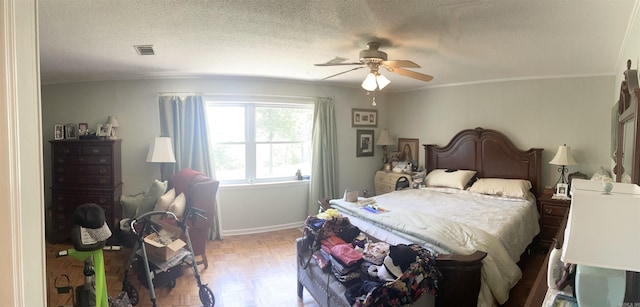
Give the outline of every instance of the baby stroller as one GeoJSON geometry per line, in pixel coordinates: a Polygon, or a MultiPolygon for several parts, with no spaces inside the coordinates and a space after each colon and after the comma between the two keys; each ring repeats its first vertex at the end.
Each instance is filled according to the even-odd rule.
{"type": "MultiPolygon", "coordinates": [[[[59,293],[66,293],[71,292],[73,307],[109,307],[109,298],[107,294],[107,287],[104,266],[103,248],[111,250],[119,250],[119,247],[113,247],[105,248],[105,242],[111,236],[111,232],[105,220],[104,210],[96,204],[89,203],[78,206],[74,211],[72,218],[73,227],[71,236],[74,248],[57,252],[55,257],[71,256],[76,259],[84,261],[84,284],[77,287],[74,295],[73,287],[68,285],[69,281],[68,275],[62,275],[67,280],[67,286],[60,287],[56,284],[59,293]]],[[[118,297],[118,301],[122,302],[122,298],[118,297]]]]}
{"type": "Polygon", "coordinates": [[[200,218],[206,219],[202,210],[196,208],[188,207],[185,211],[183,219],[180,221],[174,213],[166,211],[151,211],[133,219],[130,224],[130,229],[136,237],[127,265],[125,267],[122,290],[127,293],[132,304],[135,305],[138,303],[138,292],[128,279],[129,271],[133,266],[133,263],[138,260],[142,263],[146,280],[146,284],[150,293],[150,298],[153,307],[157,307],[154,285],[154,278],[160,276],[159,272],[179,272],[176,274],[170,274],[168,285],[172,289],[175,285],[175,280],[181,273],[181,266],[186,263],[192,266],[199,290],[199,297],[202,304],[206,307],[213,307],[215,304],[215,298],[213,292],[206,284],[202,284],[194,256],[188,229],[187,221],[191,219],[200,218]],[[158,217],[162,219],[168,218],[176,222],[180,232],[179,238],[183,233],[186,240],[186,249],[182,248],[173,256],[165,261],[160,262],[156,259],[150,260],[148,254],[144,238],[153,233],[159,234],[163,226],[151,217],[158,217]]]}

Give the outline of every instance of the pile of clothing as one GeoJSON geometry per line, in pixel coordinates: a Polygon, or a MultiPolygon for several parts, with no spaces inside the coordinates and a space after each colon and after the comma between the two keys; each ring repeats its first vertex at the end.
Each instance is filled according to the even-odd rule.
{"type": "Polygon", "coordinates": [[[322,215],[308,218],[306,225],[307,236],[311,241],[312,257],[322,269],[334,275],[348,289],[344,295],[352,306],[399,306],[412,303],[426,293],[435,294],[441,274],[435,266],[435,257],[432,252],[418,245],[390,245],[384,242],[371,242],[366,237],[356,226],[351,225],[347,217],[342,217],[336,212],[326,212],[322,215]]]}

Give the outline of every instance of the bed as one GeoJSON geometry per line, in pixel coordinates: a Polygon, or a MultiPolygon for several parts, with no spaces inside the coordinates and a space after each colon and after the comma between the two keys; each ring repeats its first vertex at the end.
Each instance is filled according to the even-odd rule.
{"type": "MultiPolygon", "coordinates": [[[[331,199],[330,204],[368,235],[392,244],[409,243],[420,244],[437,254],[436,264],[443,264],[454,257],[478,257],[468,263],[453,261],[448,268],[437,296],[435,304],[442,306],[465,305],[491,306],[504,303],[508,299],[509,291],[521,278],[521,271],[516,264],[539,231],[536,198],[541,192],[541,149],[519,150],[503,133],[493,130],[478,128],[464,130],[455,135],[447,146],[425,145],[425,159],[427,188],[421,189],[405,189],[350,203],[340,199],[331,199]],[[373,203],[377,208],[385,209],[375,212],[361,209],[373,203]],[[472,187],[473,191],[465,189],[469,178],[477,179],[472,187]],[[474,270],[481,272],[465,275],[449,275],[474,270]],[[461,170],[472,170],[476,175],[469,177],[469,172],[461,170]],[[475,285],[472,291],[467,291],[470,285],[475,285]]],[[[299,294],[302,287],[306,287],[316,300],[337,297],[331,306],[345,306],[338,301],[343,289],[328,287],[324,290],[311,289],[318,280],[329,281],[330,277],[308,269],[298,268],[299,294]]]]}

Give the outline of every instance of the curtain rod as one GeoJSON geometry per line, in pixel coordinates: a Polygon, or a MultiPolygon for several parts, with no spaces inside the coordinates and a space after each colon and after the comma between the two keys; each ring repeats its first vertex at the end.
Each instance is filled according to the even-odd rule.
{"type": "Polygon", "coordinates": [[[158,92],[158,96],[182,96],[189,95],[212,96],[233,96],[262,97],[287,98],[302,98],[306,99],[311,98],[330,98],[335,99],[335,96],[326,97],[312,96],[302,96],[286,95],[254,94],[225,93],[196,92],[158,92]]]}

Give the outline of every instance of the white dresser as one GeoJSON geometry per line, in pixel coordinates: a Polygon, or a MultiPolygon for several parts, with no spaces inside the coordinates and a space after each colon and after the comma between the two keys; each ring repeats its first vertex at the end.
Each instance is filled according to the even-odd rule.
{"type": "Polygon", "coordinates": [[[411,174],[403,173],[397,173],[380,170],[376,172],[374,179],[375,193],[377,195],[388,193],[395,190],[396,183],[400,177],[406,177],[409,181],[409,186],[411,186],[412,178],[411,174]]]}

